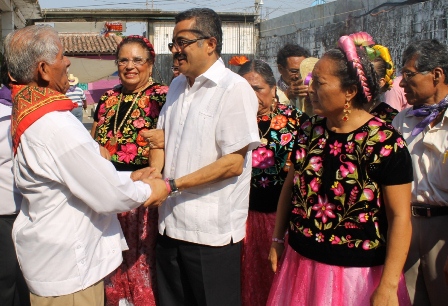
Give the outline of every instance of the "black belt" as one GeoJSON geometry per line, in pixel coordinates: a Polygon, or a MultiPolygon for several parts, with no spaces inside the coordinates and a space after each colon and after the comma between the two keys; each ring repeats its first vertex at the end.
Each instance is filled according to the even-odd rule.
{"type": "Polygon", "coordinates": [[[411,210],[412,216],[417,217],[432,217],[448,215],[448,207],[446,206],[436,206],[424,205],[412,204],[411,206],[411,210]]]}

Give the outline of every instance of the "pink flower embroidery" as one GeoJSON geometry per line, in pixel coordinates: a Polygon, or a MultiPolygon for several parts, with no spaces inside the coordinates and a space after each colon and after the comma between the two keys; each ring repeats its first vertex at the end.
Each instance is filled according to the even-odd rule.
{"type": "Polygon", "coordinates": [[[265,169],[273,166],[275,162],[274,155],[273,151],[270,150],[265,147],[261,147],[252,152],[252,166],[256,168],[263,169],[265,169]]]}
{"type": "Polygon", "coordinates": [[[368,221],[369,215],[366,213],[360,213],[358,217],[359,218],[359,222],[364,223],[366,223],[368,221]]]}
{"type": "Polygon", "coordinates": [[[334,154],[332,155],[337,156],[341,151],[342,143],[338,143],[337,139],[333,145],[331,143],[330,145],[331,151],[330,149],[330,154],[334,154]]]}
{"type": "Polygon", "coordinates": [[[373,121],[370,121],[368,125],[370,126],[377,127],[384,125],[380,122],[375,120],[371,120],[373,121]]]}
{"type": "Polygon", "coordinates": [[[390,155],[390,154],[392,150],[392,146],[391,145],[387,145],[383,147],[380,151],[380,155],[385,157],[390,155]]]}
{"type": "Polygon", "coordinates": [[[362,245],[362,248],[365,250],[369,250],[370,248],[370,242],[369,240],[365,240],[362,245]]]}
{"type": "Polygon", "coordinates": [[[305,156],[306,155],[306,151],[302,148],[299,148],[296,152],[296,160],[298,161],[302,160],[305,156]]]}
{"type": "MultiPolygon", "coordinates": [[[[158,117],[160,112],[158,103],[154,101],[150,101],[150,103],[149,107],[150,107],[149,111],[149,115],[153,118],[154,118],[158,117]]],[[[145,111],[146,113],[146,109],[145,107],[145,111]]]]}
{"type": "Polygon", "coordinates": [[[160,95],[165,94],[168,92],[169,87],[167,86],[159,86],[161,87],[157,87],[155,90],[156,93],[160,95]]]}
{"type": "Polygon", "coordinates": [[[102,104],[101,104],[99,109],[98,111],[98,115],[99,117],[104,115],[106,111],[106,107],[104,103],[102,104]]]}
{"type": "Polygon", "coordinates": [[[319,156],[315,156],[310,159],[310,165],[315,172],[319,171],[322,166],[322,158],[319,156]]]}
{"type": "Polygon", "coordinates": [[[260,186],[262,186],[264,188],[268,187],[268,186],[270,182],[268,178],[266,178],[262,177],[260,181],[259,179],[260,186]]]}
{"type": "Polygon", "coordinates": [[[318,203],[314,205],[313,205],[312,209],[316,211],[317,211],[315,218],[322,218],[322,222],[325,223],[327,222],[328,218],[335,218],[335,215],[332,210],[335,209],[335,205],[330,203],[328,203],[328,199],[326,195],[325,194],[322,198],[319,194],[318,199],[318,203]]]}
{"type": "Polygon", "coordinates": [[[284,146],[291,141],[292,137],[292,134],[290,133],[286,133],[288,134],[282,134],[281,136],[281,140],[280,145],[284,146]]]}
{"type": "Polygon", "coordinates": [[[405,145],[405,143],[403,139],[402,138],[398,138],[396,141],[398,146],[401,148],[403,148],[405,145]]]}
{"type": "Polygon", "coordinates": [[[314,192],[318,192],[318,189],[319,191],[321,185],[321,181],[320,178],[316,177],[315,177],[310,183],[311,190],[314,192]]]}
{"type": "Polygon", "coordinates": [[[378,134],[379,138],[379,142],[384,142],[387,138],[387,136],[384,131],[379,131],[378,134]]]}
{"type": "Polygon", "coordinates": [[[137,154],[137,146],[133,143],[127,143],[126,145],[122,145],[121,147],[121,151],[118,151],[117,154],[119,158],[119,161],[124,161],[125,163],[129,163],[134,159],[137,154]]]}
{"type": "Polygon", "coordinates": [[[303,231],[304,236],[309,237],[311,237],[313,233],[312,232],[310,228],[305,228],[303,231]]]}
{"type": "Polygon", "coordinates": [[[370,189],[367,188],[363,190],[363,194],[366,198],[369,201],[373,200],[374,196],[373,191],[370,189]]]}
{"type": "Polygon", "coordinates": [[[331,186],[331,190],[333,190],[335,194],[335,196],[342,196],[340,195],[344,194],[344,189],[341,183],[340,185],[340,182],[336,181],[335,181],[332,187],[331,186]]]}
{"type": "Polygon", "coordinates": [[[324,148],[326,144],[326,140],[325,138],[321,138],[320,140],[319,138],[318,144],[319,148],[323,149],[324,148]]]}
{"type": "Polygon", "coordinates": [[[341,171],[341,176],[345,178],[350,172],[346,167],[343,166],[345,165],[341,165],[339,170],[341,171]]]}
{"type": "Polygon", "coordinates": [[[324,242],[324,235],[320,232],[321,233],[317,233],[316,236],[316,241],[319,242],[324,242]]]}
{"type": "Polygon", "coordinates": [[[355,135],[355,140],[359,141],[364,139],[367,135],[368,133],[366,132],[362,132],[355,135]]]}
{"type": "Polygon", "coordinates": [[[141,117],[139,117],[139,118],[133,121],[133,125],[137,128],[141,128],[145,126],[146,121],[141,117]]]}
{"type": "Polygon", "coordinates": [[[296,185],[297,182],[299,177],[299,174],[295,173],[294,176],[293,180],[293,184],[296,185]]]}
{"type": "Polygon", "coordinates": [[[342,240],[337,236],[332,235],[331,239],[330,237],[331,244],[340,244],[338,243],[342,240]]]}
{"type": "Polygon", "coordinates": [[[348,142],[345,146],[345,148],[348,154],[349,152],[349,154],[353,153],[354,149],[354,142],[348,142]]]}

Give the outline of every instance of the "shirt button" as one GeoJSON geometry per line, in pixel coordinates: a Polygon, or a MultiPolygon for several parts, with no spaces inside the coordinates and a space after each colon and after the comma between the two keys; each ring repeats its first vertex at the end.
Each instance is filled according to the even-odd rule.
{"type": "Polygon", "coordinates": [[[84,265],[86,261],[83,259],[83,261],[82,259],[80,263],[83,265],[84,265]]]}
{"type": "Polygon", "coordinates": [[[79,245],[75,248],[77,249],[81,249],[81,246],[79,245]]]}

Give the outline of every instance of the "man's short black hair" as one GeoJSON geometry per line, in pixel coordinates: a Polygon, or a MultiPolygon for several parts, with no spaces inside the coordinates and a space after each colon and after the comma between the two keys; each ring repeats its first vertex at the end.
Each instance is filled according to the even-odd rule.
{"type": "Polygon", "coordinates": [[[287,44],[277,52],[277,64],[278,64],[284,67],[286,66],[286,62],[287,58],[292,57],[304,57],[306,58],[311,56],[310,51],[298,45],[294,44],[287,44]]]}

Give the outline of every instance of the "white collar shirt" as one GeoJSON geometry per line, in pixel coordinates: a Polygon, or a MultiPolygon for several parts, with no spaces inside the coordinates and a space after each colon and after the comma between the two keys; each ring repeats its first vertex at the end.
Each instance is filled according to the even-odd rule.
{"type": "Polygon", "coordinates": [[[10,126],[11,120],[11,114],[12,108],[6,105],[0,104],[0,200],[1,198],[0,207],[0,215],[10,215],[18,213],[22,197],[20,193],[15,186],[12,168],[13,163],[12,160],[12,143],[10,126]]]}
{"type": "Polygon", "coordinates": [[[129,172],[118,173],[111,163],[102,157],[99,152],[99,147],[82,124],[68,111],[54,111],[43,116],[34,123],[22,134],[18,151],[14,159],[14,173],[17,186],[24,197],[22,202],[21,209],[13,228],[13,238],[17,252],[19,262],[30,291],[40,296],[57,296],[69,294],[82,290],[94,284],[116,269],[122,261],[122,250],[127,248],[116,213],[128,211],[141,205],[151,194],[150,187],[142,182],[132,182],[129,172]]]}
{"type": "Polygon", "coordinates": [[[253,90],[245,79],[226,68],[220,58],[204,73],[196,78],[194,83],[190,88],[185,76],[181,75],[173,80],[168,93],[166,102],[159,117],[158,127],[165,130],[165,158],[164,177],[179,178],[211,164],[220,158],[248,146],[249,150],[245,158],[242,175],[216,182],[183,190],[179,196],[168,198],[159,209],[159,232],[173,238],[203,245],[220,246],[228,244],[232,240],[237,242],[244,238],[248,207],[251,171],[251,150],[259,146],[259,137],[256,116],[258,108],[258,100],[253,90]]]}
{"type": "Polygon", "coordinates": [[[412,159],[414,180],[412,184],[412,194],[411,203],[444,206],[448,206],[448,185],[446,182],[448,175],[448,158],[446,158],[448,151],[448,111],[445,111],[442,121],[432,127],[428,125],[422,132],[415,136],[411,135],[412,130],[417,124],[423,120],[423,117],[416,117],[408,113],[413,108],[408,108],[400,112],[393,120],[392,124],[397,130],[401,132],[408,146],[412,159]]]}

